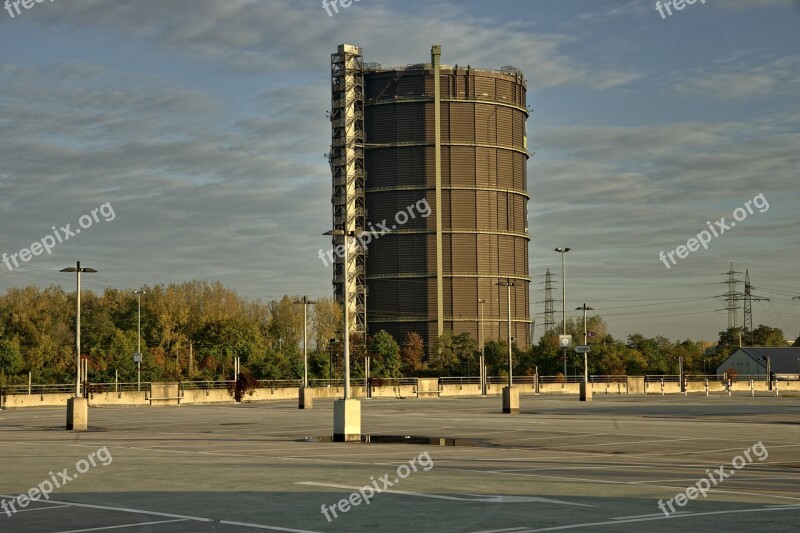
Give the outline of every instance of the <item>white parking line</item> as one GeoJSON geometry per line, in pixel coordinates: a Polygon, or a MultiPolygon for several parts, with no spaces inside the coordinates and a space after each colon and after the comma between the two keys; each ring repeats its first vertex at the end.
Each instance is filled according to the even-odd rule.
{"type": "Polygon", "coordinates": [[[608,521],[574,524],[536,529],[530,529],[517,532],[520,533],[534,533],[548,531],[610,525],[658,520],[672,520],[686,518],[723,514],[742,513],[765,512],[789,510],[800,510],[800,507],[785,507],[781,508],[761,508],[739,509],[731,509],[720,511],[693,513],[675,514],[668,517],[663,515],[646,518],[618,519],[612,519],[608,521]]]}
{"type": "MultiPolygon", "coordinates": [[[[50,500],[55,504],[60,504],[65,507],[77,507],[102,510],[155,516],[176,519],[175,521],[191,521],[213,523],[258,529],[291,533],[322,533],[316,531],[287,528],[276,526],[238,522],[237,521],[221,520],[209,518],[137,509],[118,507],[50,500]]],[[[86,531],[94,531],[99,529],[85,529],[61,533],[74,533],[86,531]]],[[[131,527],[131,525],[127,525],[122,527],[131,527]]],[[[100,529],[110,529],[110,527],[100,529]]]]}
{"type": "Polygon", "coordinates": [[[57,533],[81,533],[95,531],[101,531],[113,529],[129,528],[132,527],[154,525],[190,521],[187,519],[174,519],[174,520],[143,522],[111,526],[74,530],[62,531],[57,533]]]}

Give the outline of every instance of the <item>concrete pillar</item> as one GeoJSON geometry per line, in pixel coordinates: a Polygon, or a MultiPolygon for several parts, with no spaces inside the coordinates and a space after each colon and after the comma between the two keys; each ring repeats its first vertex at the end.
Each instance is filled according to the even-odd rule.
{"type": "Polygon", "coordinates": [[[67,402],[67,411],[66,430],[83,431],[88,429],[88,399],[80,397],[69,398],[67,402]]]}
{"type": "Polygon", "coordinates": [[[580,385],[580,401],[592,401],[592,391],[591,384],[581,382],[580,385]]]}
{"type": "Polygon", "coordinates": [[[309,409],[313,408],[313,389],[309,387],[299,387],[299,400],[298,409],[309,409]]]}
{"type": "Polygon", "coordinates": [[[513,386],[511,387],[504,387],[502,390],[502,395],[503,407],[502,412],[506,414],[519,414],[519,388],[513,386]]]}
{"type": "Polygon", "coordinates": [[[361,438],[361,405],[359,400],[355,399],[338,399],[334,401],[334,431],[333,438],[334,442],[359,442],[361,438]]]}

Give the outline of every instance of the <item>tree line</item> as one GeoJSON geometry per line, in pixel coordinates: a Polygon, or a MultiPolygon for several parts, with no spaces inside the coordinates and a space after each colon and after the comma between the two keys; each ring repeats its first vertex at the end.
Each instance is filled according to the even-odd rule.
{"type": "MultiPolygon", "coordinates": [[[[297,379],[303,376],[303,297],[286,295],[270,302],[251,301],[216,282],[195,281],[142,288],[144,295],[108,288],[100,295],[88,290],[81,293],[81,353],[87,358],[91,382],[136,382],[136,367],[132,355],[139,350],[139,301],[141,297],[141,369],[143,381],[233,379],[234,360],[238,357],[244,370],[255,379],[272,380],[297,379]]],[[[75,379],[75,293],[53,286],[44,289],[30,286],[10,289],[0,297],[0,385],[27,382],[29,372],[34,383],[69,383],[75,379]]],[[[762,326],[751,332],[734,329],[722,332],[714,350],[708,343],[631,335],[624,340],[613,339],[600,315],[588,318],[588,328],[597,334],[591,339],[590,374],[676,374],[681,356],[686,372],[711,374],[738,345],[741,333],[747,345],[785,346],[781,330],[762,326]]],[[[383,330],[367,338],[351,335],[351,370],[353,378],[364,377],[365,357],[370,357],[371,376],[389,378],[405,376],[479,376],[480,345],[471,335],[446,332],[434,341],[427,355],[423,338],[414,332],[399,340],[383,330]]],[[[309,377],[321,379],[342,377],[342,308],[331,299],[318,299],[307,311],[309,377]]],[[[515,375],[558,375],[564,372],[557,331],[547,331],[534,346],[526,347],[512,346],[515,375]]],[[[504,340],[491,340],[483,346],[489,375],[507,375],[508,347],[504,340]]],[[[583,374],[582,359],[568,349],[567,374],[583,374]]],[[[582,341],[583,320],[567,320],[567,333],[582,341]]]]}

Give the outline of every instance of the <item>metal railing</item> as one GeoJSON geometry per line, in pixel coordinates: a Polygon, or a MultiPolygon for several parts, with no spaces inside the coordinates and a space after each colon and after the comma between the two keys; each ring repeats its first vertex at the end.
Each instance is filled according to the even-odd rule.
{"type": "MultiPolygon", "coordinates": [[[[5,404],[5,396],[59,394],[74,394],[75,384],[17,384],[3,386],[0,390],[0,401],[5,404]]],[[[151,382],[97,383],[88,382],[81,385],[84,395],[120,392],[151,391],[151,382]]],[[[235,384],[234,380],[188,380],[179,382],[180,390],[217,390],[232,389],[235,384]]],[[[384,378],[373,376],[370,383],[371,387],[383,387],[418,386],[419,377],[384,378]]],[[[444,376],[437,378],[440,391],[444,385],[480,385],[479,376],[444,376]]],[[[258,380],[258,387],[269,389],[298,388],[302,386],[302,379],[283,379],[281,380],[258,380]]],[[[538,376],[539,384],[574,384],[583,382],[583,375],[557,376],[538,376]]],[[[678,384],[680,380],[680,375],[657,375],[649,374],[643,376],[647,387],[658,386],[663,382],[678,384]]],[[[622,375],[589,375],[589,381],[594,384],[617,383],[625,383],[630,376],[622,375]]],[[[309,378],[309,386],[313,388],[336,387],[343,388],[343,379],[309,378]]],[[[722,375],[712,375],[685,374],[685,378],[688,383],[702,383],[707,380],[711,383],[725,382],[722,375]]],[[[763,374],[757,375],[738,375],[732,380],[736,382],[764,382],[768,378],[763,374]]],[[[509,380],[506,376],[487,376],[486,381],[488,386],[505,386],[509,380]]],[[[515,384],[534,384],[536,377],[519,375],[512,378],[515,384]]],[[[362,387],[366,385],[364,377],[351,378],[351,387],[362,387]]],[[[792,381],[800,378],[793,375],[787,377],[779,375],[777,381],[792,381]]]]}
{"type": "MultiPolygon", "coordinates": [[[[570,375],[564,376],[558,375],[556,376],[539,376],[539,384],[562,383],[583,383],[583,375],[570,375]]],[[[514,381],[517,382],[517,378],[514,378],[514,381]]]]}
{"type": "Polygon", "coordinates": [[[29,385],[9,385],[4,388],[7,395],[35,395],[59,393],[74,393],[75,389],[75,384],[33,384],[29,385]]]}
{"type": "Polygon", "coordinates": [[[439,380],[440,385],[458,385],[473,384],[480,385],[480,378],[477,376],[464,377],[450,376],[445,377],[440,377],[439,380]]]}
{"type": "Polygon", "coordinates": [[[234,386],[235,380],[226,380],[216,381],[204,380],[202,381],[183,381],[179,382],[179,388],[182,390],[212,390],[227,389],[234,386]]]}
{"type": "Polygon", "coordinates": [[[83,384],[84,390],[91,394],[115,392],[134,392],[138,390],[143,391],[150,391],[150,382],[142,382],[138,383],[134,382],[114,383],[115,382],[101,383],[88,382],[83,384]]]}
{"type": "Polygon", "coordinates": [[[624,375],[589,375],[589,383],[626,383],[628,376],[624,375]]]}
{"type": "Polygon", "coordinates": [[[258,380],[259,387],[272,389],[285,388],[300,388],[303,384],[303,379],[288,379],[284,380],[258,380]]]}

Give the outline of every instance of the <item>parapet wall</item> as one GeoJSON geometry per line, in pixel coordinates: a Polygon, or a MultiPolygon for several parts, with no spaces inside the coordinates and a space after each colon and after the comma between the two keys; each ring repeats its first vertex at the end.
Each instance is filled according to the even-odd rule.
{"type": "MultiPolygon", "coordinates": [[[[177,383],[152,384],[151,391],[130,391],[89,393],[89,405],[93,407],[136,406],[168,406],[236,403],[227,389],[185,389],[181,391],[177,383]]],[[[407,399],[470,396],[480,396],[480,384],[445,384],[440,386],[436,378],[421,378],[417,384],[374,386],[370,388],[370,398],[390,398],[407,399]]],[[[603,383],[592,383],[592,395],[650,394],[681,394],[680,384],[674,381],[662,383],[656,382],[646,383],[643,377],[629,377],[625,382],[603,383]]],[[[8,395],[3,398],[3,408],[10,409],[36,407],[62,407],[73,394],[69,393],[36,393],[31,394],[8,395]]],[[[731,384],[731,391],[740,394],[744,392],[777,394],[800,391],[800,380],[790,381],[781,381],[770,391],[765,381],[738,381],[731,384]]],[[[260,388],[245,396],[244,402],[257,402],[275,400],[298,400],[299,390],[295,387],[281,388],[260,388]]],[[[579,395],[580,383],[540,383],[539,394],[558,394],[579,395]]],[[[321,387],[313,389],[314,398],[342,398],[343,387],[321,387]]],[[[686,393],[694,395],[706,393],[705,382],[688,382],[686,393]]],[[[709,394],[722,395],[726,390],[723,384],[717,380],[707,384],[709,394]]],[[[350,391],[355,398],[364,398],[368,395],[365,386],[353,386],[350,391]]],[[[533,383],[515,384],[523,395],[535,394],[533,383]]],[[[505,385],[493,384],[487,386],[487,395],[500,396],[505,385]]]]}

